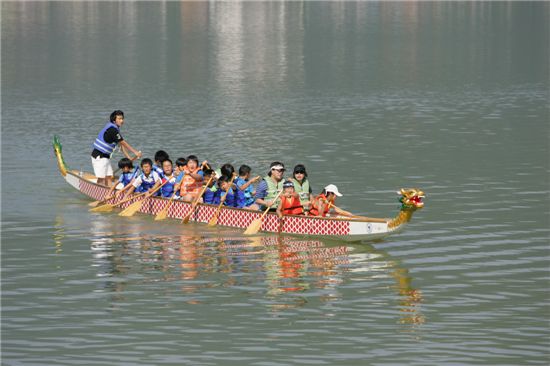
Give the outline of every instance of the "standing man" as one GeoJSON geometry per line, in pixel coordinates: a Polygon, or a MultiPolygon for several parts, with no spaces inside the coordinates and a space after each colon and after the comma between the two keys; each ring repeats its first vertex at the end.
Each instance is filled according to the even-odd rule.
{"type": "Polygon", "coordinates": [[[113,170],[110,163],[110,157],[119,143],[122,151],[127,158],[131,159],[127,150],[132,151],[137,158],[141,157],[141,151],[136,150],[124,140],[120,133],[120,129],[124,122],[124,113],[120,110],[114,110],[110,116],[110,120],[99,133],[93,144],[94,149],[91,154],[92,163],[95,174],[97,178],[97,183],[105,185],[109,187],[112,183],[113,177],[113,170]]]}

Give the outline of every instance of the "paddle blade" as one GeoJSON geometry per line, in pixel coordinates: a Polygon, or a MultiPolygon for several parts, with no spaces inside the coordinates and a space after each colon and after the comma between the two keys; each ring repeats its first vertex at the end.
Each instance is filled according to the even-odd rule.
{"type": "Polygon", "coordinates": [[[96,201],[95,201],[88,204],[88,206],[93,207],[97,207],[99,203],[104,202],[102,201],[98,201],[100,200],[96,201]]]}
{"type": "Polygon", "coordinates": [[[247,228],[244,232],[244,235],[252,235],[257,234],[260,229],[262,224],[262,220],[259,218],[252,221],[252,222],[247,228]]]}
{"type": "Polygon", "coordinates": [[[208,224],[208,226],[215,226],[217,222],[218,218],[218,212],[216,212],[212,218],[210,220],[208,224]]]}
{"type": "Polygon", "coordinates": [[[163,210],[158,213],[155,218],[155,221],[159,221],[164,220],[167,216],[169,206],[166,206],[163,210]]]}
{"type": "Polygon", "coordinates": [[[114,205],[112,204],[106,204],[101,206],[99,206],[91,209],[88,211],[95,212],[109,212],[113,210],[114,205]]]}
{"type": "Polygon", "coordinates": [[[132,216],[138,211],[139,211],[142,205],[144,200],[140,200],[140,201],[135,202],[130,205],[125,209],[119,213],[119,216],[124,216],[129,217],[127,216],[132,216]]]}
{"type": "Polygon", "coordinates": [[[182,222],[183,224],[187,224],[189,222],[192,212],[191,210],[183,219],[182,222]]]}

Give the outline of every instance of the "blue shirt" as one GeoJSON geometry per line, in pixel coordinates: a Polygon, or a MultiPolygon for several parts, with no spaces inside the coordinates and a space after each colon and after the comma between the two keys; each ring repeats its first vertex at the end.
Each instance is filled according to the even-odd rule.
{"type": "Polygon", "coordinates": [[[246,205],[246,199],[244,191],[242,191],[238,188],[234,189],[229,190],[233,192],[234,197],[233,202],[233,207],[239,208],[243,208],[248,205],[246,205]]]}
{"type": "Polygon", "coordinates": [[[264,180],[262,180],[258,185],[256,192],[255,199],[261,199],[263,200],[267,195],[268,186],[266,181],[264,180]]]}
{"type": "Polygon", "coordinates": [[[169,178],[165,175],[162,179],[162,183],[168,181],[168,182],[164,184],[160,190],[161,196],[164,197],[170,197],[173,195],[174,191],[174,187],[176,179],[173,175],[169,178]]]}
{"type": "Polygon", "coordinates": [[[235,203],[235,197],[234,193],[232,189],[229,189],[228,192],[223,191],[222,189],[218,187],[217,192],[216,190],[214,201],[215,204],[219,204],[221,201],[222,197],[226,196],[227,195],[224,202],[224,206],[229,206],[234,207],[235,203]]]}
{"type": "Polygon", "coordinates": [[[153,164],[152,169],[154,171],[162,178],[164,177],[164,173],[163,169],[155,164],[153,164]]]}
{"type": "Polygon", "coordinates": [[[245,190],[241,190],[240,187],[247,183],[249,181],[239,177],[235,180],[235,185],[237,186],[238,190],[237,195],[239,195],[239,192],[243,194],[244,203],[239,207],[251,206],[255,201],[255,200],[252,194],[254,190],[252,184],[249,185],[245,190]]]}
{"type": "Polygon", "coordinates": [[[136,177],[136,176],[140,170],[138,169],[134,169],[136,170],[125,173],[123,172],[120,176],[118,181],[124,185],[125,186],[129,184],[134,177],[136,177]]]}
{"type": "MultiPolygon", "coordinates": [[[[207,187],[203,195],[203,202],[209,204],[215,204],[216,194],[217,190],[215,186],[207,187]]],[[[219,200],[218,203],[219,205],[219,200]]]]}

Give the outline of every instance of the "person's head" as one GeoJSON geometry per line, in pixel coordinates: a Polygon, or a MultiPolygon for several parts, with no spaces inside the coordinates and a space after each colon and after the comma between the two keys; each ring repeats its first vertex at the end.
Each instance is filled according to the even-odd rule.
{"type": "Polygon", "coordinates": [[[150,174],[152,167],[153,164],[151,159],[147,158],[143,158],[140,164],[142,172],[147,175],[150,174]]]}
{"type": "Polygon", "coordinates": [[[227,176],[223,175],[218,178],[218,185],[221,189],[225,191],[229,189],[230,185],[229,186],[230,178],[227,176]]]}
{"type": "Polygon", "coordinates": [[[162,167],[163,171],[166,176],[170,176],[173,172],[173,164],[171,160],[169,159],[165,159],[162,163],[162,167]]]}
{"type": "Polygon", "coordinates": [[[323,193],[327,198],[329,201],[333,201],[337,198],[335,197],[341,197],[342,195],[339,191],[336,185],[332,184],[330,184],[323,188],[323,193]]]}
{"type": "Polygon", "coordinates": [[[126,173],[133,169],[133,164],[131,160],[127,158],[121,158],[118,163],[118,167],[125,173],[126,173]]]}
{"type": "Polygon", "coordinates": [[[294,185],[292,181],[285,181],[283,184],[283,195],[289,197],[295,192],[294,185]]]}
{"type": "Polygon", "coordinates": [[[268,172],[268,176],[272,177],[273,179],[277,181],[277,182],[282,180],[285,169],[283,163],[276,161],[271,163],[270,167],[270,171],[268,172]]]}
{"type": "Polygon", "coordinates": [[[220,169],[221,175],[224,175],[228,177],[232,177],[235,171],[235,170],[232,164],[227,163],[223,165],[222,166],[220,169]]]}
{"type": "Polygon", "coordinates": [[[305,166],[302,164],[298,164],[294,167],[293,174],[294,179],[295,179],[300,182],[304,181],[308,176],[305,166]]]}
{"type": "Polygon", "coordinates": [[[239,176],[245,179],[247,179],[250,177],[251,169],[248,165],[244,165],[244,164],[240,166],[239,171],[239,176]]]}
{"type": "Polygon", "coordinates": [[[187,160],[188,159],[181,157],[177,159],[175,163],[176,167],[179,171],[183,171],[183,170],[187,164],[187,160]]]}
{"type": "Polygon", "coordinates": [[[114,123],[119,127],[121,127],[124,122],[124,113],[120,110],[116,110],[112,112],[110,116],[110,122],[114,123]]]}
{"type": "Polygon", "coordinates": [[[160,150],[156,152],[154,156],[155,163],[160,166],[161,166],[164,161],[168,159],[169,159],[169,157],[168,153],[163,150],[160,150]]]}
{"type": "Polygon", "coordinates": [[[210,178],[213,176],[214,172],[212,169],[204,169],[203,172],[204,176],[204,180],[208,183],[208,187],[212,187],[214,184],[215,179],[212,179],[210,182],[210,178]]]}
{"type": "Polygon", "coordinates": [[[189,155],[187,158],[187,166],[189,170],[194,170],[198,167],[199,163],[198,157],[194,155],[189,155]]]}

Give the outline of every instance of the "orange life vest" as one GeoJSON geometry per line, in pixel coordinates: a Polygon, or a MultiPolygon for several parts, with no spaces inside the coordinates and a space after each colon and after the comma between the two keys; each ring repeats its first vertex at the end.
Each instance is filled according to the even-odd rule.
{"type": "Polygon", "coordinates": [[[314,198],[313,203],[312,201],[312,206],[309,211],[309,214],[313,216],[319,216],[319,203],[321,199],[324,203],[324,211],[321,216],[324,218],[329,211],[328,199],[327,198],[324,194],[320,194],[314,198]]]}
{"type": "Polygon", "coordinates": [[[182,180],[181,191],[180,189],[181,195],[188,194],[199,194],[201,187],[202,189],[203,179],[196,180],[189,174],[197,174],[200,169],[197,167],[193,172],[184,167],[184,175],[182,180]]]}
{"type": "Polygon", "coordinates": [[[300,197],[293,196],[289,199],[283,196],[281,196],[282,206],[282,211],[284,215],[299,215],[304,214],[304,210],[299,198],[300,197]]]}

